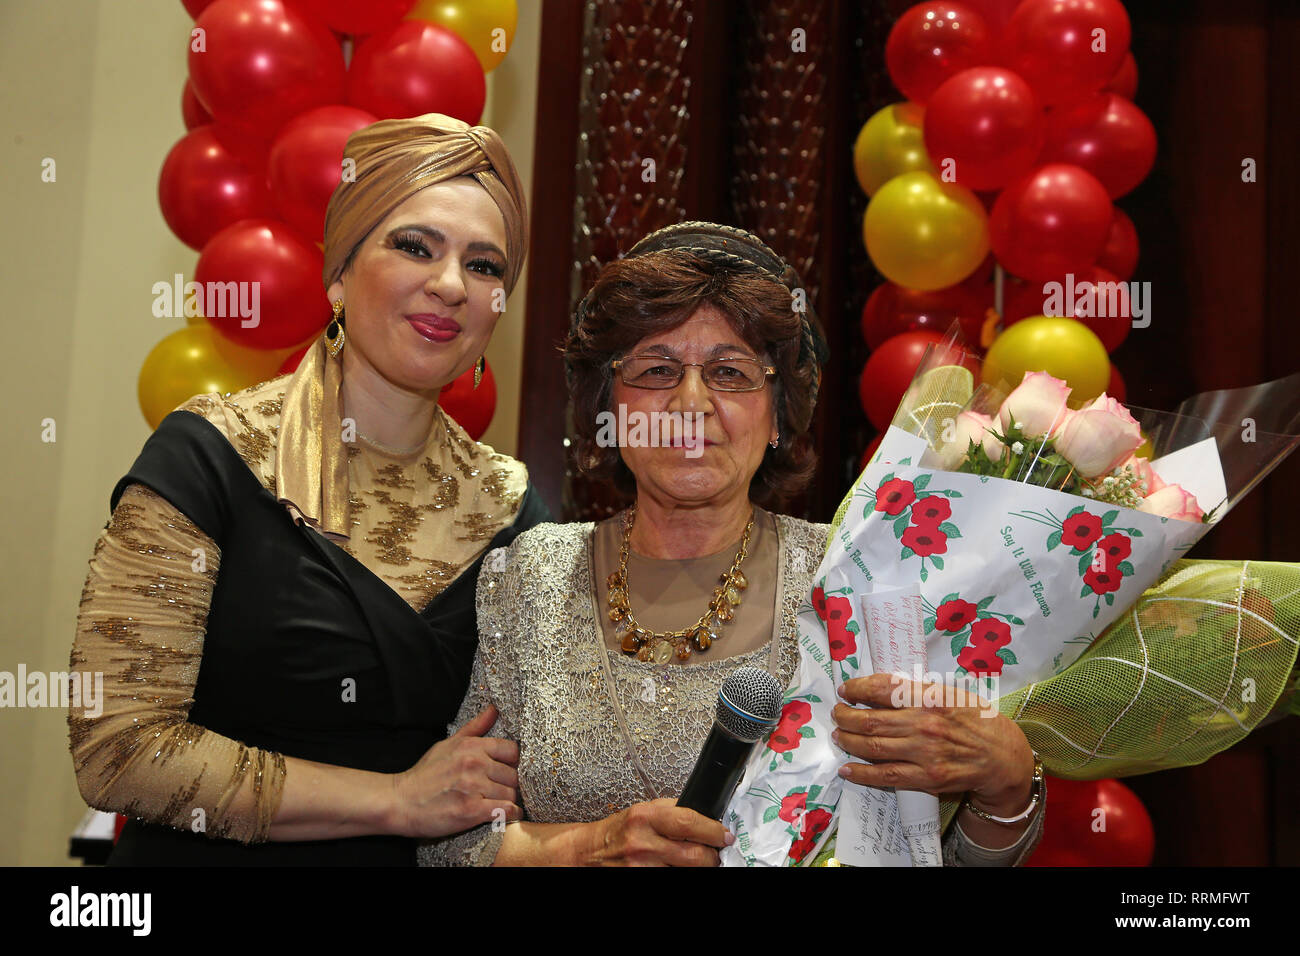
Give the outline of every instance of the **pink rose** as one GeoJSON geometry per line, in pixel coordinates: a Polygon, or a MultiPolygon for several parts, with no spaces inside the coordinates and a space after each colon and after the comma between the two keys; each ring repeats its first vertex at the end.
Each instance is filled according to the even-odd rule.
{"type": "Polygon", "coordinates": [[[1140,482],[1146,482],[1145,494],[1149,495],[1168,486],[1154,470],[1149,459],[1131,456],[1117,467],[1123,468],[1130,467],[1140,482]]]}
{"type": "Polygon", "coordinates": [[[1062,381],[1044,372],[1026,372],[1021,383],[1006,398],[999,409],[998,418],[1003,432],[1010,427],[1012,416],[1026,438],[1034,438],[1055,433],[1068,412],[1066,404],[1071,388],[1062,381]]]}
{"type": "Polygon", "coordinates": [[[1123,405],[1103,392],[1097,399],[1068,415],[1055,436],[1056,450],[1075,466],[1080,475],[1090,478],[1110,473],[1116,466],[1130,457],[1132,452],[1144,442],[1139,425],[1123,405]]]}
{"type": "Polygon", "coordinates": [[[1149,495],[1138,504],[1137,510],[1156,515],[1189,522],[1201,522],[1204,513],[1193,495],[1176,484],[1166,486],[1149,495]]]}
{"type": "Polygon", "coordinates": [[[993,417],[972,411],[963,411],[953,421],[950,427],[945,427],[941,433],[943,441],[937,452],[940,468],[951,471],[957,469],[966,458],[972,441],[982,446],[991,459],[996,460],[1001,456],[1002,445],[987,430],[993,423],[993,417]]]}

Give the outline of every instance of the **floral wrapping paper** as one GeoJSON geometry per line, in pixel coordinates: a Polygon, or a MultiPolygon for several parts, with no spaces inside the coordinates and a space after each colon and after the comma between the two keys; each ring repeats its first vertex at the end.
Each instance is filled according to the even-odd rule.
{"type": "MultiPolygon", "coordinates": [[[[1063,670],[1212,526],[1170,519],[1013,481],[917,466],[925,441],[891,428],[879,452],[840,507],[811,594],[797,613],[801,659],[776,728],[754,751],[723,820],[738,840],[721,854],[724,865],[797,865],[810,862],[838,825],[842,781],[836,770],[851,758],[830,741],[837,687],[847,679],[876,671],[866,640],[860,596],[882,589],[920,589],[929,681],[977,680],[980,694],[990,701],[1063,670]]],[[[854,804],[856,856],[881,865],[913,865],[893,792],[862,787],[854,804]]]]}

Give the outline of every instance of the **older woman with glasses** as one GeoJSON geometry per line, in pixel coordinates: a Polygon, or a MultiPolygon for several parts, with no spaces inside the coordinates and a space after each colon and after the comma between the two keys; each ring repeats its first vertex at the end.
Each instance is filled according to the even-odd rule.
{"type": "MultiPolygon", "coordinates": [[[[804,485],[814,469],[810,425],[826,349],[816,316],[793,307],[803,299],[797,273],[756,237],[740,230],[706,223],[683,223],[653,233],[604,270],[578,311],[565,348],[580,468],[612,481],[634,498],[627,510],[601,523],[542,524],[488,555],[478,583],[480,642],[460,725],[490,702],[501,712],[493,732],[519,743],[518,782],[525,820],[486,826],[421,847],[421,861],[430,864],[626,864],[717,865],[719,848],[733,840],[721,823],[674,804],[711,729],[719,688],[732,670],[745,665],[767,668],[785,687],[798,664],[796,610],[807,599],[828,528],[768,510],[804,485]],[[618,448],[598,425],[610,416],[652,427],[627,429],[618,448]]],[[[959,728],[983,745],[969,775],[971,795],[993,813],[1013,814],[1028,802],[1032,755],[1017,728],[966,709],[959,728]]],[[[955,827],[945,842],[950,862],[1009,863],[1024,857],[1035,841],[1041,814],[1006,833],[989,834],[972,815],[960,819],[996,849],[983,849],[955,827]]],[[[928,727],[896,727],[917,764],[935,762],[928,727]]],[[[844,747],[858,746],[846,727],[844,747]]]]}

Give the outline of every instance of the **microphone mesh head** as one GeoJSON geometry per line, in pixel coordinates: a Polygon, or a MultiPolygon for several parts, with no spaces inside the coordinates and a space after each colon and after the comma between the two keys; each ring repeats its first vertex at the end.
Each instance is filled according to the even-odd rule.
{"type": "Polygon", "coordinates": [[[738,738],[748,741],[756,741],[773,728],[779,719],[782,705],[782,688],[777,679],[765,670],[752,667],[740,667],[726,679],[720,692],[716,712],[716,721],[738,738]]]}

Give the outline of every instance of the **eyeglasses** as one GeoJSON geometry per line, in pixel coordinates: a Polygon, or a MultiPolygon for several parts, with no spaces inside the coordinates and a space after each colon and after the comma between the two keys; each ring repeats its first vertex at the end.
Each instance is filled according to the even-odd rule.
{"type": "Polygon", "coordinates": [[[631,387],[651,389],[673,389],[682,381],[686,366],[700,368],[702,381],[711,390],[739,392],[759,390],[765,386],[767,377],[776,375],[777,369],[749,358],[731,358],[714,360],[704,363],[684,363],[674,358],[660,355],[637,355],[613,361],[611,368],[620,372],[623,383],[631,387]]]}

